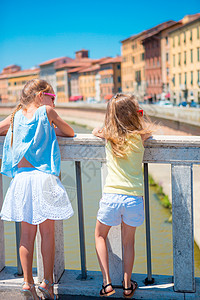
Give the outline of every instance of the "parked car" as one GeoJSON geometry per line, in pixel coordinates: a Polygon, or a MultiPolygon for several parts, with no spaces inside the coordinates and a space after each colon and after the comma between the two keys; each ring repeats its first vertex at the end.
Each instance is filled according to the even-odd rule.
{"type": "Polygon", "coordinates": [[[197,103],[193,100],[191,100],[190,105],[190,107],[195,107],[196,108],[197,107],[197,103]]]}
{"type": "Polygon", "coordinates": [[[178,104],[179,108],[180,106],[184,107],[188,106],[188,103],[185,101],[183,101],[178,104]]]}
{"type": "Polygon", "coordinates": [[[161,100],[156,103],[154,104],[161,106],[173,107],[172,101],[171,103],[169,100],[161,100]]]}

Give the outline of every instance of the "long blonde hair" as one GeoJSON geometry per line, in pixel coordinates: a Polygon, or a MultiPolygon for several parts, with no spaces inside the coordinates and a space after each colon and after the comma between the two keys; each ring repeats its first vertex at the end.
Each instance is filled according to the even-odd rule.
{"type": "Polygon", "coordinates": [[[112,149],[114,155],[118,157],[126,157],[127,153],[131,147],[130,143],[128,143],[129,137],[138,134],[142,134],[151,133],[152,131],[147,123],[151,122],[147,116],[141,117],[138,112],[139,108],[139,104],[133,95],[129,95],[121,93],[117,93],[108,103],[107,108],[105,119],[105,125],[104,129],[105,135],[106,140],[110,141],[112,149]]]}
{"type": "Polygon", "coordinates": [[[35,101],[35,98],[40,91],[45,92],[50,92],[54,89],[52,87],[47,81],[39,79],[33,79],[27,82],[22,90],[19,104],[17,106],[11,115],[11,146],[12,148],[13,140],[13,133],[14,121],[14,117],[17,111],[21,110],[19,109],[24,109],[30,104],[35,101]]]}

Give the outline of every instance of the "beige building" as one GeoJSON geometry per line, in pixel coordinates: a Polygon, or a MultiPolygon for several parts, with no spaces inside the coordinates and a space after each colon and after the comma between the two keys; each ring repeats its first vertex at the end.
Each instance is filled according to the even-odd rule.
{"type": "Polygon", "coordinates": [[[169,33],[170,53],[170,79],[170,87],[171,93],[174,103],[178,104],[183,101],[191,102],[193,100],[200,103],[200,13],[195,15],[187,16],[182,20],[183,25],[177,29],[173,30],[169,33]]]}
{"type": "Polygon", "coordinates": [[[145,80],[145,52],[144,47],[141,41],[142,36],[144,35],[145,31],[141,33],[130,37],[122,41],[121,40],[122,46],[122,62],[121,66],[122,84],[122,92],[129,93],[133,93],[139,98],[143,98],[145,94],[146,83],[145,80]]]}
{"type": "Polygon", "coordinates": [[[169,28],[164,29],[161,33],[161,63],[162,79],[162,83],[163,87],[162,88],[163,92],[163,96],[162,99],[170,99],[170,55],[170,49],[169,36],[169,32],[183,25],[181,21],[176,23],[169,28]]]}

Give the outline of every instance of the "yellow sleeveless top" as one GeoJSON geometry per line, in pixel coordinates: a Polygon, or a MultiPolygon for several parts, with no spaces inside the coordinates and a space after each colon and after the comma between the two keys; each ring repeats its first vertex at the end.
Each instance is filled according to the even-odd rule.
{"type": "Polygon", "coordinates": [[[141,137],[139,134],[132,136],[127,143],[131,143],[131,149],[128,154],[125,158],[120,158],[113,155],[111,145],[109,141],[107,142],[106,147],[106,154],[108,174],[106,178],[106,182],[103,191],[105,193],[110,193],[131,195],[138,196],[143,196],[143,182],[142,163],[143,159],[144,149],[141,137]]]}

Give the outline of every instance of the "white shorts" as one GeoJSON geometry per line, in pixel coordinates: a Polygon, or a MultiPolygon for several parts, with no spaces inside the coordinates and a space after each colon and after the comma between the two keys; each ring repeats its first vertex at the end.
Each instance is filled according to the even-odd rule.
{"type": "Polygon", "coordinates": [[[130,226],[137,227],[143,224],[144,218],[144,205],[142,196],[133,196],[121,194],[104,193],[101,200],[100,200],[98,213],[97,216],[98,221],[106,225],[111,226],[117,226],[123,222],[130,226]]]}

